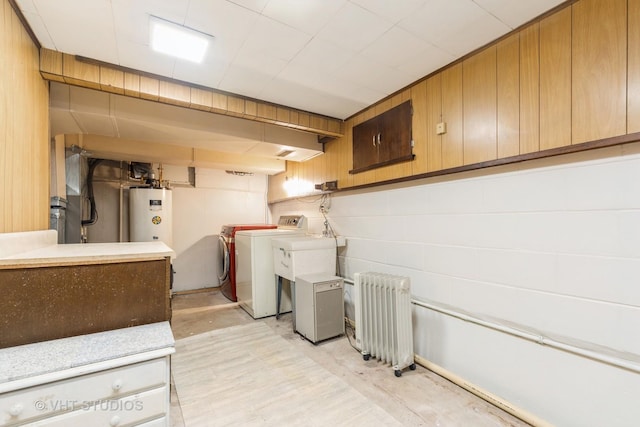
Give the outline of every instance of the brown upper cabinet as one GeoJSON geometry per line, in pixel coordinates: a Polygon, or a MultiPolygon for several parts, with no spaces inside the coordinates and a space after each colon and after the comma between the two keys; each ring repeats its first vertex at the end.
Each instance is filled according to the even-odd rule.
{"type": "Polygon", "coordinates": [[[412,151],[412,110],[411,101],[409,100],[373,118],[353,127],[353,168],[349,173],[354,174],[379,167],[414,159],[412,151]]]}

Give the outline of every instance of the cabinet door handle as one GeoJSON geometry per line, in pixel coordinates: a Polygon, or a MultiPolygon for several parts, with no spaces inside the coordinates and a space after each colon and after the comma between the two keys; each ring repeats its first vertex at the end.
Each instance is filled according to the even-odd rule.
{"type": "Polygon", "coordinates": [[[372,138],[372,143],[375,148],[376,145],[376,135],[373,135],[372,138]]]}
{"type": "Polygon", "coordinates": [[[377,142],[379,146],[381,143],[381,133],[378,133],[377,137],[378,141],[377,142]]]}

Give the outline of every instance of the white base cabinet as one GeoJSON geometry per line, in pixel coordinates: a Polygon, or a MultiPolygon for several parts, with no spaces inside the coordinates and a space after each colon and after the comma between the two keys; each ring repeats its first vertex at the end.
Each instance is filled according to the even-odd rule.
{"type": "MultiPolygon", "coordinates": [[[[0,426],[58,426],[62,427],[77,426],[141,426],[150,427],[169,426],[170,388],[170,354],[174,352],[172,337],[167,347],[81,365],[19,378],[13,381],[0,382],[0,416],[0,426]]],[[[46,351],[47,342],[37,344],[41,351],[46,351]]]]}

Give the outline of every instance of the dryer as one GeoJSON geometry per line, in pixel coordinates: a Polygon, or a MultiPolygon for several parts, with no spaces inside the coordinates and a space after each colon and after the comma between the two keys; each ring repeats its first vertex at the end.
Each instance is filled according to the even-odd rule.
{"type": "Polygon", "coordinates": [[[245,230],[273,229],[277,228],[277,224],[228,224],[223,225],[218,239],[219,245],[219,249],[218,260],[220,268],[220,273],[218,277],[221,292],[225,297],[234,302],[237,302],[236,285],[236,271],[235,248],[235,236],[238,231],[245,230]]]}
{"type": "MultiPolygon", "coordinates": [[[[236,279],[236,290],[237,300],[241,307],[255,319],[276,315],[277,290],[273,259],[272,239],[290,236],[303,235],[307,233],[306,218],[302,215],[289,215],[279,217],[278,227],[274,229],[252,230],[239,230],[235,235],[236,279]]],[[[289,286],[284,286],[281,304],[281,312],[291,311],[291,292],[289,286]]]]}

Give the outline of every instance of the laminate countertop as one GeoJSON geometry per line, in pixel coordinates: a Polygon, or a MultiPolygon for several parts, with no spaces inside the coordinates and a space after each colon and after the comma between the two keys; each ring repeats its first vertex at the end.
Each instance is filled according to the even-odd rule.
{"type": "Polygon", "coordinates": [[[71,369],[80,370],[84,367],[151,352],[155,352],[161,355],[175,353],[175,342],[168,321],[149,324],[90,334],[71,337],[0,349],[0,392],[5,392],[15,386],[7,383],[22,382],[33,377],[52,374],[67,371],[71,369]]]}
{"type": "Polygon", "coordinates": [[[149,260],[175,256],[175,252],[161,241],[147,242],[95,243],[58,244],[56,230],[44,230],[42,231],[11,233],[0,233],[0,269],[4,266],[9,268],[46,265],[63,265],[85,263],[114,262],[132,260],[149,260]]]}

